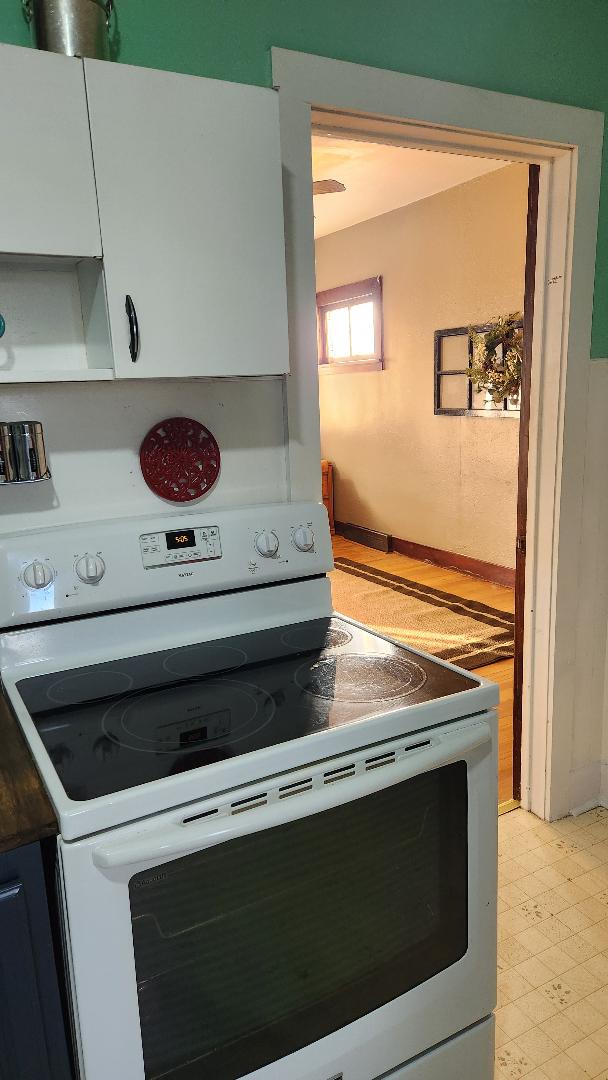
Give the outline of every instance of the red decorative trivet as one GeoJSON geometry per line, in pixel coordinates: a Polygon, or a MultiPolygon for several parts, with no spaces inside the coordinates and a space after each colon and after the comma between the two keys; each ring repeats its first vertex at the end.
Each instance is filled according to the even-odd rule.
{"type": "Polygon", "coordinates": [[[220,470],[220,452],[217,442],[209,430],[198,422],[190,418],[174,417],[160,422],[148,432],[140,447],[140,463],[145,482],[154,493],[164,499],[177,502],[187,502],[199,499],[214,485],[220,470]]]}

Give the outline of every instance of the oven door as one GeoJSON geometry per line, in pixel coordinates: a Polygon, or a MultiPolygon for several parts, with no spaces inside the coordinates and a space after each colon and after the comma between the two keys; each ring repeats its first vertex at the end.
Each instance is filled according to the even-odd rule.
{"type": "Polygon", "coordinates": [[[58,847],[75,1024],[83,1080],[238,1080],[334,1080],[372,1080],[490,1015],[495,1004],[496,940],[496,718],[491,713],[358,751],[98,836],[58,847]]]}

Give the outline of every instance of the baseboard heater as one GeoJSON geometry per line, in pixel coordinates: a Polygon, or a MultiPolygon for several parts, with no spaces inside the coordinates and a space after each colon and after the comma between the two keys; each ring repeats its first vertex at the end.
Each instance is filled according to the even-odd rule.
{"type": "Polygon", "coordinates": [[[347,523],[335,522],[336,531],[347,539],[384,552],[390,552],[392,549],[392,537],[388,534],[353,524],[347,523]]]}

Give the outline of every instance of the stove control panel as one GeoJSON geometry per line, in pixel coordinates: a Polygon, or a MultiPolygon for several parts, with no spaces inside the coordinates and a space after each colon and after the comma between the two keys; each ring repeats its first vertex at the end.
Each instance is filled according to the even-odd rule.
{"type": "Polygon", "coordinates": [[[143,566],[147,569],[174,565],[176,563],[185,563],[206,561],[220,559],[222,555],[220,531],[218,526],[212,525],[194,529],[187,527],[166,532],[145,533],[139,536],[143,566]]]}
{"type": "Polygon", "coordinates": [[[327,514],[321,503],[283,503],[210,511],[179,508],[150,517],[128,518],[38,529],[4,536],[0,549],[0,628],[22,625],[196,596],[203,596],[324,575],[334,566],[327,514]]]}

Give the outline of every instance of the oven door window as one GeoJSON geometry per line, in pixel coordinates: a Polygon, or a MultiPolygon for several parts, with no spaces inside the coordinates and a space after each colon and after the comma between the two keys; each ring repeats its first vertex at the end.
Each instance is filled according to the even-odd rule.
{"type": "Polygon", "coordinates": [[[415,988],[460,959],[467,951],[467,767],[460,761],[323,812],[239,838],[136,874],[129,887],[146,1080],[234,1080],[302,1048],[415,988]]]}

